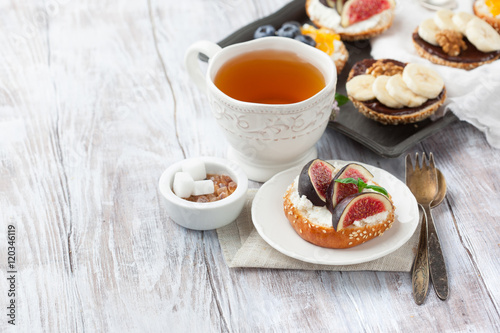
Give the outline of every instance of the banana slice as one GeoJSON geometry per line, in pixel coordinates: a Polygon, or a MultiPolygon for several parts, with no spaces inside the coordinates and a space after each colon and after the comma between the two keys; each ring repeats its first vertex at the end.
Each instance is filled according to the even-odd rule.
{"type": "Polygon", "coordinates": [[[415,94],[423,96],[430,99],[436,98],[444,88],[444,82],[442,78],[433,70],[425,66],[419,64],[411,63],[406,65],[404,69],[402,74],[402,78],[410,90],[414,92],[415,94]]]}
{"type": "Polygon", "coordinates": [[[424,97],[416,94],[411,90],[407,86],[403,79],[401,74],[396,74],[398,75],[391,76],[387,82],[386,87],[389,94],[393,99],[407,107],[417,107],[423,104],[428,99],[424,97]]]}
{"type": "Polygon", "coordinates": [[[418,27],[418,35],[424,40],[429,43],[433,45],[438,45],[435,35],[436,35],[436,33],[440,31],[440,28],[435,23],[433,18],[429,18],[421,22],[421,23],[418,27]]]}
{"type": "Polygon", "coordinates": [[[389,107],[394,108],[402,108],[404,105],[400,103],[393,98],[391,96],[386,89],[386,85],[391,76],[381,75],[375,79],[372,88],[376,98],[383,104],[389,107]]]}
{"type": "Polygon", "coordinates": [[[500,34],[491,26],[483,20],[478,18],[472,18],[467,24],[465,32],[465,35],[470,42],[479,50],[483,52],[491,52],[500,50],[500,34]]]}
{"type": "Polygon", "coordinates": [[[346,87],[347,93],[355,99],[361,101],[366,101],[371,100],[376,98],[372,90],[372,86],[374,81],[375,81],[375,77],[371,75],[365,74],[363,75],[358,75],[354,77],[346,83],[346,87]]]}
{"type": "Polygon", "coordinates": [[[459,31],[459,30],[452,21],[453,13],[452,11],[446,9],[442,9],[438,11],[437,11],[434,16],[434,21],[438,27],[442,30],[448,30],[459,31]]]}
{"type": "Polygon", "coordinates": [[[452,19],[453,23],[462,34],[465,34],[466,27],[468,22],[476,16],[466,12],[457,12],[453,14],[452,19]]]}

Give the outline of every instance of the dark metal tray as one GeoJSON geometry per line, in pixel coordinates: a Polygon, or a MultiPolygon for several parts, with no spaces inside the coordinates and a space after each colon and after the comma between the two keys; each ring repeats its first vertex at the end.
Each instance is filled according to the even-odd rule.
{"type": "MultiPolygon", "coordinates": [[[[328,126],[362,144],[376,153],[384,157],[397,157],[416,144],[458,119],[452,112],[447,112],[444,116],[433,121],[429,119],[413,124],[392,126],[393,125],[384,125],[367,118],[357,111],[350,101],[340,108],[340,112],[334,121],[330,122],[328,126]]],[[[305,0],[294,0],[273,14],[253,22],[236,31],[217,43],[222,47],[236,43],[251,40],[256,27],[269,23],[278,29],[284,22],[293,20],[303,23],[310,22],[305,11],[305,0]]],[[[350,68],[358,61],[370,57],[371,48],[369,41],[360,41],[356,42],[345,42],[350,55],[348,62],[338,78],[337,92],[346,96],[345,84],[350,68]]]]}

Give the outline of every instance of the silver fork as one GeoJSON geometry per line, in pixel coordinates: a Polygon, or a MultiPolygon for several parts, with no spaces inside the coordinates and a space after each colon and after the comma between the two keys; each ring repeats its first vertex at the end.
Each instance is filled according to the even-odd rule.
{"type": "Polygon", "coordinates": [[[421,232],[418,251],[414,264],[412,280],[413,285],[414,297],[417,304],[422,304],[427,293],[428,279],[426,282],[426,261],[428,257],[430,277],[433,283],[434,289],[438,297],[442,300],[448,299],[448,284],[446,268],[442,251],[430,208],[433,201],[438,191],[438,187],[437,174],[435,166],[433,154],[431,152],[428,165],[425,153],[422,154],[422,167],[420,167],[419,156],[417,152],[415,159],[415,170],[413,167],[410,154],[406,155],[406,183],[416,198],[419,205],[423,210],[425,224],[421,227],[427,229],[426,238],[423,229],[421,232]],[[425,252],[425,241],[427,241],[427,255],[425,252]]]}

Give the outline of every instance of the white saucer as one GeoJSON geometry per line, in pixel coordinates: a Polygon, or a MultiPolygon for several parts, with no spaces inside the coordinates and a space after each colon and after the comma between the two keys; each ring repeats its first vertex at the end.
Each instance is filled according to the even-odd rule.
{"type": "MultiPolygon", "coordinates": [[[[283,211],[283,196],[287,188],[301,171],[302,167],[295,167],[284,171],[274,176],[262,186],[256,194],[252,206],[252,219],[255,227],[261,237],[271,246],[283,254],[299,260],[311,263],[329,265],[346,265],[367,262],[380,258],[396,250],[408,241],[415,231],[419,221],[418,206],[414,196],[406,185],[390,173],[370,165],[357,162],[367,168],[374,176],[374,181],[384,187],[391,195],[396,209],[395,213],[396,218],[392,228],[386,231],[383,235],[358,246],[347,249],[333,249],[323,248],[312,244],[302,239],[291,226],[283,211]]],[[[335,165],[344,165],[350,162],[338,161],[328,161],[335,165]]]]}

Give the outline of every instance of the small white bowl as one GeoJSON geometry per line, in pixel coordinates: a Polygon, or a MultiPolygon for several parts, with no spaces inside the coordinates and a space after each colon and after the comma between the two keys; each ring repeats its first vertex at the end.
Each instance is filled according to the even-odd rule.
{"type": "Polygon", "coordinates": [[[167,213],[176,223],[186,228],[197,230],[209,230],[222,227],[234,221],[239,215],[245,203],[248,186],[248,178],[241,168],[235,163],[221,158],[211,157],[197,157],[204,162],[207,173],[224,174],[229,175],[233,181],[237,183],[237,188],[232,194],[225,198],[218,201],[205,203],[192,202],[181,198],[174,194],[172,190],[172,186],[174,177],[177,172],[181,171],[183,164],[188,160],[183,160],[176,163],[167,168],[160,177],[159,184],[160,191],[167,200],[167,213]]]}

